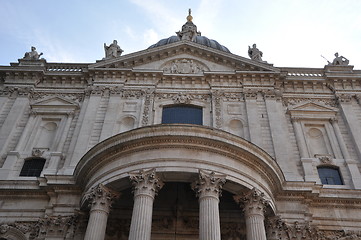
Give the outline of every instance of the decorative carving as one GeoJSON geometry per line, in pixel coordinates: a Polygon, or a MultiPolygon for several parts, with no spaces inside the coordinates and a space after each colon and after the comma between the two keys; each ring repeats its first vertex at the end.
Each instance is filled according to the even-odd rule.
{"type": "Polygon", "coordinates": [[[33,88],[29,87],[9,87],[7,86],[1,89],[0,90],[0,95],[3,96],[8,96],[12,98],[16,98],[18,96],[29,96],[29,94],[32,94],[33,90],[33,88]]]}
{"type": "Polygon", "coordinates": [[[136,196],[141,193],[150,195],[150,196],[154,197],[157,193],[163,186],[164,184],[156,174],[155,169],[152,169],[148,170],[140,170],[136,172],[132,173],[129,173],[130,179],[133,186],[134,195],[136,196]]]}
{"type": "Polygon", "coordinates": [[[39,220],[38,225],[40,230],[39,231],[39,237],[52,236],[61,236],[66,238],[67,239],[73,239],[77,224],[78,216],[72,215],[70,216],[47,216],[44,218],[39,220]]]}
{"type": "Polygon", "coordinates": [[[10,226],[6,224],[4,224],[0,226],[0,233],[3,234],[7,232],[10,228],[10,226]]]}
{"type": "Polygon", "coordinates": [[[125,89],[127,90],[121,90],[122,94],[122,97],[126,99],[133,98],[139,99],[140,98],[146,93],[144,90],[131,90],[125,89]]]}
{"type": "Polygon", "coordinates": [[[352,95],[350,94],[338,94],[337,96],[337,100],[339,104],[342,103],[350,103],[352,99],[352,95]]]}
{"type": "Polygon", "coordinates": [[[209,97],[209,94],[192,94],[180,92],[178,93],[157,93],[156,96],[159,99],[167,99],[165,100],[171,99],[175,102],[173,103],[189,103],[189,102],[194,100],[201,101],[207,101],[209,97]]]}
{"type": "Polygon", "coordinates": [[[217,197],[221,196],[222,188],[226,181],[226,175],[218,174],[214,172],[212,172],[208,173],[202,170],[199,170],[199,177],[197,181],[193,182],[191,186],[192,188],[196,193],[197,197],[201,198],[207,196],[213,196],[217,197]]]}
{"type": "Polygon", "coordinates": [[[142,126],[145,126],[149,124],[149,117],[151,106],[151,102],[154,96],[153,91],[152,92],[149,88],[145,93],[144,106],[143,111],[142,126]]]}
{"type": "Polygon", "coordinates": [[[361,240],[361,232],[346,231],[340,230],[330,231],[320,230],[310,224],[310,222],[300,222],[296,221],[291,224],[286,224],[280,217],[276,217],[271,219],[267,219],[267,239],[275,240],[282,239],[294,239],[299,240],[303,239],[322,240],[361,240]]]}
{"type": "Polygon", "coordinates": [[[174,98],[172,98],[174,102],[174,103],[189,104],[192,99],[191,95],[183,93],[179,93],[176,95],[172,97],[174,98]]]}
{"type": "Polygon", "coordinates": [[[222,129],[222,99],[221,97],[222,95],[223,94],[218,91],[215,91],[212,95],[214,99],[215,112],[215,116],[216,128],[222,129]]]}
{"type": "Polygon", "coordinates": [[[44,151],[48,149],[46,149],[34,148],[32,151],[32,156],[35,157],[42,157],[44,152],[46,152],[44,151]]]}
{"type": "Polygon", "coordinates": [[[51,237],[59,237],[63,239],[74,239],[74,234],[79,224],[80,214],[74,214],[76,215],[64,216],[46,216],[43,218],[41,218],[34,222],[19,222],[11,223],[0,225],[0,239],[2,235],[14,230],[19,231],[28,239],[32,240],[39,239],[43,239],[51,237]]]}
{"type": "Polygon", "coordinates": [[[114,191],[108,188],[101,184],[98,185],[90,189],[90,191],[84,195],[83,199],[83,203],[86,202],[88,203],[90,208],[92,209],[97,208],[99,208],[107,212],[109,212],[109,207],[110,209],[111,205],[115,199],[119,198],[120,194],[120,193],[114,191]]]}
{"type": "Polygon", "coordinates": [[[315,157],[317,157],[320,161],[322,164],[333,164],[333,161],[331,155],[324,155],[316,154],[315,157]]]}
{"type": "Polygon", "coordinates": [[[244,98],[242,93],[229,93],[225,92],[223,95],[223,100],[226,101],[230,102],[231,101],[240,101],[244,99],[242,98],[244,98]]]}
{"type": "Polygon", "coordinates": [[[191,59],[178,59],[168,63],[163,67],[163,71],[166,73],[177,74],[197,74],[202,72],[207,69],[204,65],[199,62],[195,61],[191,59]]]}

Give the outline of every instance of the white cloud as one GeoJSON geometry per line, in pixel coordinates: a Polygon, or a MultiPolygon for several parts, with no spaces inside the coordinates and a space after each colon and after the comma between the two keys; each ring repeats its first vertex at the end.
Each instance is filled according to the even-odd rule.
{"type": "Polygon", "coordinates": [[[167,36],[176,31],[182,26],[182,19],[176,17],[180,12],[175,13],[173,8],[167,8],[165,2],[157,0],[149,0],[145,1],[141,0],[132,0],[130,1],[145,10],[148,16],[147,17],[151,21],[153,26],[155,27],[157,32],[158,32],[163,36],[167,36]]]}
{"type": "Polygon", "coordinates": [[[38,29],[34,29],[33,31],[32,38],[32,44],[36,43],[37,50],[39,53],[42,52],[44,53],[43,57],[49,62],[69,62],[82,61],[81,57],[75,57],[75,54],[67,49],[67,48],[63,46],[64,42],[58,41],[58,40],[51,37],[46,33],[38,29]]]}
{"type": "Polygon", "coordinates": [[[154,29],[149,29],[145,31],[144,36],[144,41],[147,45],[151,45],[159,41],[160,39],[160,38],[157,32],[156,33],[154,29]]]}
{"type": "Polygon", "coordinates": [[[132,39],[137,39],[137,35],[136,34],[131,26],[127,25],[125,28],[125,31],[128,36],[132,39]]]}

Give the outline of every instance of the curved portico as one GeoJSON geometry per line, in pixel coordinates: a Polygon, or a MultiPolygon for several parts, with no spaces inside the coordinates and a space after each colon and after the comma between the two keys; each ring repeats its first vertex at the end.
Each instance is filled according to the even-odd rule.
{"type": "MultiPolygon", "coordinates": [[[[152,222],[151,216],[145,223],[144,215],[152,214],[152,207],[159,191],[171,191],[167,188],[160,190],[162,186],[172,183],[172,186],[181,187],[193,185],[193,190],[197,192],[200,210],[199,215],[200,239],[220,239],[219,220],[219,214],[218,209],[214,210],[219,203],[222,190],[233,196],[243,209],[253,206],[247,206],[252,190],[262,195],[261,208],[267,208],[275,210],[274,198],[273,194],[279,190],[284,179],[281,170],[275,161],[264,151],[255,145],[241,138],[226,132],[202,126],[192,125],[170,124],[172,125],[157,125],[140,128],[114,136],[98,144],[85,154],[77,166],[74,175],[86,194],[97,186],[107,187],[112,191],[127,192],[132,183],[134,192],[133,214],[130,229],[149,229],[152,222]],[[201,234],[208,232],[209,227],[213,229],[218,229],[213,235],[201,234]],[[150,178],[163,182],[161,187],[156,184],[150,178]],[[144,222],[136,221],[136,216],[144,222]]],[[[261,216],[256,224],[263,226],[263,210],[261,216]]],[[[264,229],[260,235],[260,239],[265,239],[264,229]]],[[[252,218],[248,210],[245,216],[252,218]]],[[[251,230],[253,226],[247,226],[247,232],[251,230]]],[[[150,233],[148,233],[145,239],[150,239],[150,233]]],[[[253,236],[247,233],[247,239],[253,236]]],[[[124,197],[122,192],[119,202],[124,197]]],[[[135,239],[133,235],[129,239],[135,239]]]]}

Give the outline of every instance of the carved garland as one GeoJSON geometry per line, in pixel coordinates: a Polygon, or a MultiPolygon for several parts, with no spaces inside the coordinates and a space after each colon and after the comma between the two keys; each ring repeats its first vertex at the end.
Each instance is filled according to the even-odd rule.
{"type": "Polygon", "coordinates": [[[283,239],[287,240],[294,239],[301,239],[324,240],[361,240],[361,232],[338,230],[328,231],[322,230],[310,225],[310,222],[305,222],[301,223],[296,221],[292,224],[288,224],[284,222],[281,218],[277,217],[275,218],[267,220],[267,239],[274,240],[283,239]]]}
{"type": "Polygon", "coordinates": [[[36,239],[43,239],[46,237],[60,237],[63,239],[73,239],[77,231],[82,231],[81,227],[83,220],[79,213],[74,215],[66,216],[46,216],[34,222],[19,222],[4,224],[0,225],[0,237],[5,236],[12,228],[17,230],[21,232],[26,238],[31,240],[36,239]]]}
{"type": "Polygon", "coordinates": [[[149,117],[151,108],[151,104],[152,100],[154,97],[154,93],[149,89],[145,92],[144,107],[143,111],[142,126],[150,125],[149,124],[149,117]]]}

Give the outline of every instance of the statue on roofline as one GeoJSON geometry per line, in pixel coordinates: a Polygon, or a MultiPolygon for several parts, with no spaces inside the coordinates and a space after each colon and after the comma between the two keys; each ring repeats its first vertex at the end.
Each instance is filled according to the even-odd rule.
{"type": "Polygon", "coordinates": [[[28,60],[39,60],[40,56],[44,54],[42,53],[38,54],[37,50],[36,52],[36,47],[32,46],[31,49],[31,51],[30,52],[26,52],[23,58],[23,59],[28,60]]]}
{"type": "Polygon", "coordinates": [[[262,58],[263,54],[256,46],[256,44],[253,44],[251,49],[250,45],[248,48],[248,54],[251,59],[257,61],[262,62],[262,58]]]}
{"type": "Polygon", "coordinates": [[[338,52],[337,52],[333,55],[335,55],[335,57],[332,63],[328,61],[328,65],[336,65],[347,66],[349,64],[349,60],[346,58],[342,56],[339,56],[338,52]]]}
{"type": "Polygon", "coordinates": [[[104,60],[105,59],[114,58],[118,57],[122,54],[123,50],[121,49],[117,43],[117,40],[114,40],[113,43],[111,43],[108,47],[105,42],[104,44],[105,56],[104,60]]]}

